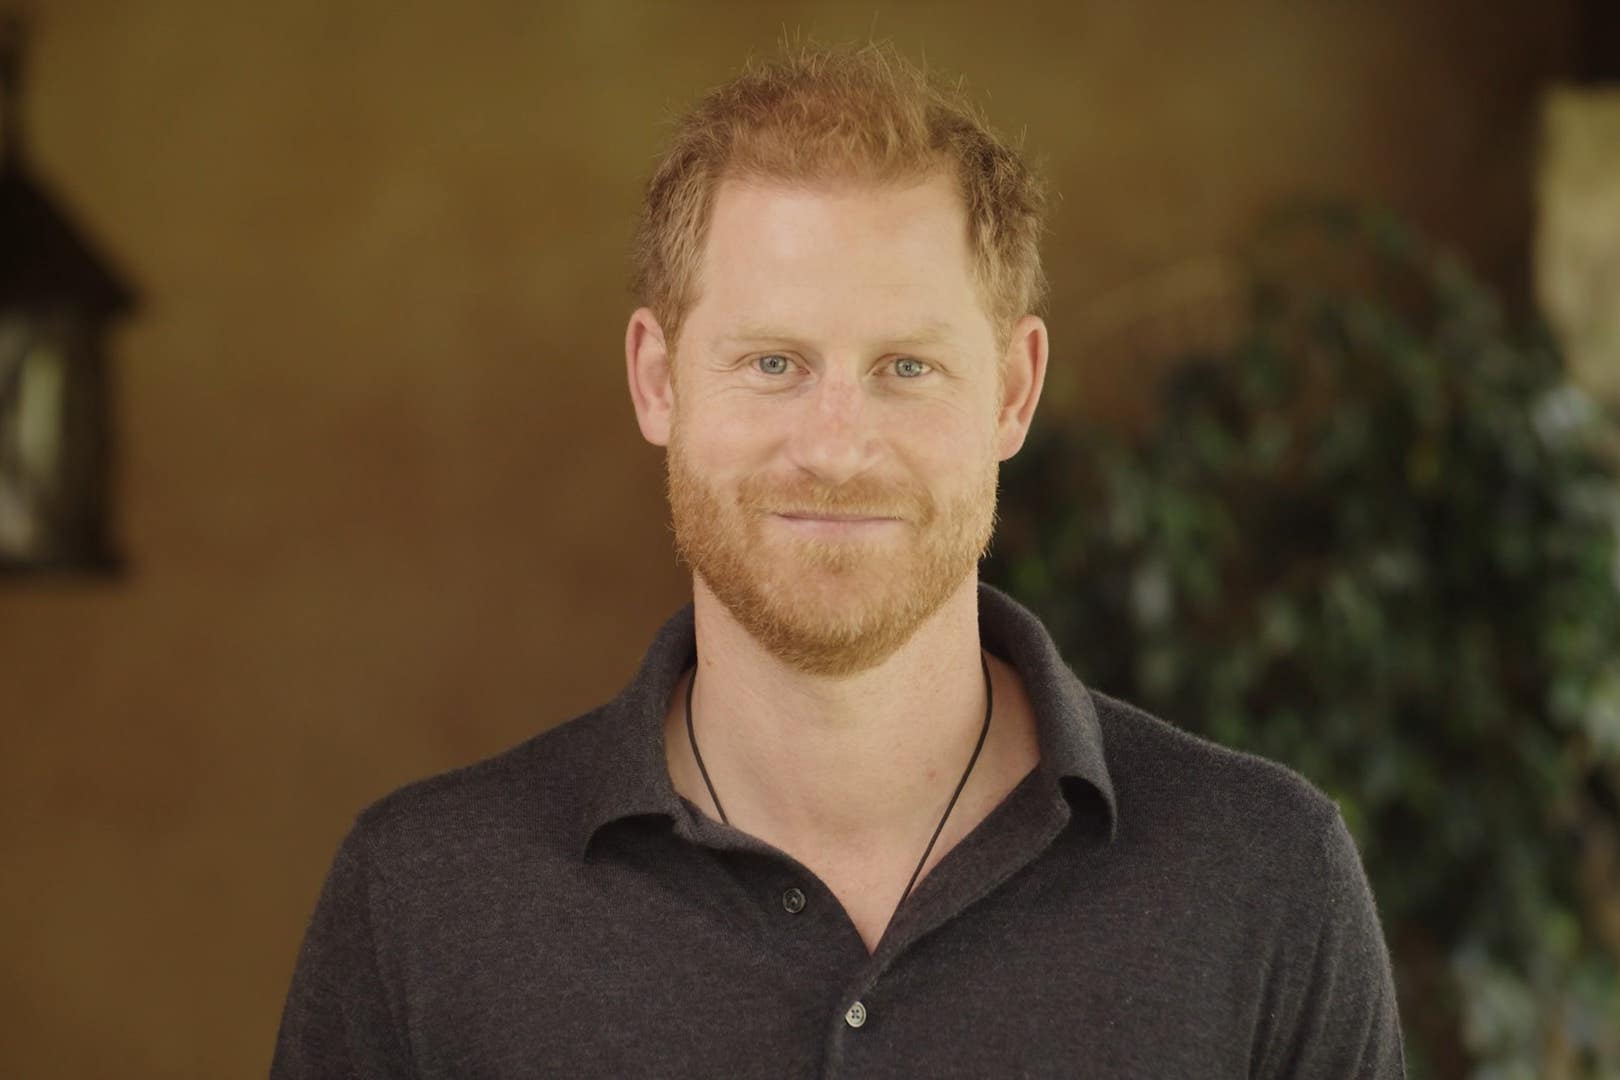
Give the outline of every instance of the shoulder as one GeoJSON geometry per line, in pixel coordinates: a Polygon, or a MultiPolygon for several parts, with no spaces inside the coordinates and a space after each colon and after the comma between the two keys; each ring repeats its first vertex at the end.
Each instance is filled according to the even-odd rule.
{"type": "MultiPolygon", "coordinates": [[[[1400,1056],[1389,965],[1377,911],[1356,846],[1336,803],[1298,772],[1279,763],[1227,748],[1179,729],[1141,709],[1092,690],[1117,810],[1116,836],[1107,857],[1113,875],[1136,886],[1129,893],[1155,912],[1156,939],[1185,942],[1190,956],[1225,946],[1235,969],[1247,969],[1253,957],[1265,957],[1259,970],[1268,986],[1254,991],[1268,1002],[1264,1027],[1282,1039],[1312,1020],[1305,1013],[1329,1000],[1300,999],[1307,987],[1334,995],[1329,1008],[1375,1031],[1378,1054],[1400,1056]]],[[[1284,1075],[1341,1075],[1343,1071],[1282,1070],[1284,1075]]],[[[1333,1039],[1309,1037],[1306,1044],[1331,1043],[1333,1039]]]]}
{"type": "Polygon", "coordinates": [[[578,788],[599,743],[603,706],[549,729],[490,757],[405,784],[368,805],[356,816],[349,841],[364,848],[369,861],[382,876],[458,874],[520,852],[536,855],[560,846],[570,808],[577,805],[578,788]]]}
{"type": "Polygon", "coordinates": [[[1157,900],[1154,940],[1180,943],[1187,956],[1225,956],[1228,984],[1249,1004],[1254,1054],[1251,1073],[1258,1076],[1404,1076],[1403,1052],[1392,972],[1376,905],[1356,847],[1335,802],[1292,768],[1191,735],[1131,705],[1093,691],[1118,809],[1124,860],[1157,900]]]}
{"type": "Polygon", "coordinates": [[[1213,855],[1251,873],[1294,877],[1322,860],[1329,847],[1338,846],[1343,827],[1337,804],[1295,769],[1252,754],[1228,748],[1177,727],[1133,705],[1090,689],[1102,732],[1110,781],[1114,785],[1120,839],[1154,848],[1213,855]]]}

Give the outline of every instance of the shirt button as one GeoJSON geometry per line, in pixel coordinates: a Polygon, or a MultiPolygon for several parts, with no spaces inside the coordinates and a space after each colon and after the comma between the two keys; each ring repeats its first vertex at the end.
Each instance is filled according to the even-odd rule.
{"type": "Polygon", "coordinates": [[[863,1003],[857,1000],[847,1011],[845,1015],[846,1023],[852,1028],[861,1028],[867,1020],[867,1010],[863,1003]]]}
{"type": "Polygon", "coordinates": [[[802,911],[806,905],[806,899],[804,893],[796,887],[785,891],[782,896],[782,903],[785,910],[791,914],[796,914],[802,911]]]}

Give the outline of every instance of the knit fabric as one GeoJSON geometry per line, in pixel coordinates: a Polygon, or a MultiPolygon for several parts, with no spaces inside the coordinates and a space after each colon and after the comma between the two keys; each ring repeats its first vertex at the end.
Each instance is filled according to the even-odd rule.
{"type": "Polygon", "coordinates": [[[984,583],[979,586],[981,644],[1018,670],[1037,717],[1041,764],[920,882],[897,911],[873,955],[830,890],[792,857],[744,832],[708,819],[672,788],[661,726],[671,690],[696,657],[691,605],[663,625],[635,677],[616,699],[491,759],[404,787],[361,812],[335,857],[300,953],[275,1048],[272,1078],[627,1077],[1401,1077],[1405,1071],[1388,954],[1355,846],[1334,804],[1292,770],[1196,738],[1079,682],[1033,613],[984,583]]]}

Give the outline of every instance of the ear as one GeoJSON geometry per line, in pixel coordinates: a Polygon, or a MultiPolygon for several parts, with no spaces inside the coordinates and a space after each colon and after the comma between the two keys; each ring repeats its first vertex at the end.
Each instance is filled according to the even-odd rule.
{"type": "Polygon", "coordinates": [[[1016,454],[1023,445],[1044,384],[1049,352],[1048,333],[1043,320],[1034,315],[1025,315],[1014,324],[1005,352],[1001,359],[1002,387],[997,416],[997,443],[999,459],[1004,461],[1016,454]]]}
{"type": "Polygon", "coordinates": [[[668,446],[674,398],[670,361],[662,329],[650,309],[643,307],[631,314],[626,332],[625,347],[628,383],[640,430],[647,441],[655,446],[668,446]]]}

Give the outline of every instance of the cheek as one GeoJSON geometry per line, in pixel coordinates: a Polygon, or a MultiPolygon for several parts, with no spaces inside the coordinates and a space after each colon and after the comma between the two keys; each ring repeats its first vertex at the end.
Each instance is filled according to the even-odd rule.
{"type": "Polygon", "coordinates": [[[688,416],[673,423],[669,451],[672,456],[672,466],[678,470],[687,484],[703,489],[709,496],[730,507],[739,494],[739,490],[758,470],[750,444],[735,431],[693,416],[688,416]]]}
{"type": "Polygon", "coordinates": [[[982,411],[951,410],[928,418],[926,422],[909,427],[904,444],[912,448],[912,456],[934,474],[963,474],[971,471],[977,463],[994,456],[996,441],[996,416],[982,411]]]}
{"type": "Polygon", "coordinates": [[[688,394],[684,397],[677,396],[672,412],[672,437],[679,439],[690,459],[707,461],[722,455],[725,447],[733,439],[727,429],[730,419],[725,413],[710,407],[697,395],[688,394]]]}
{"type": "Polygon", "coordinates": [[[697,425],[685,432],[683,450],[689,469],[704,479],[705,483],[717,490],[729,490],[755,471],[754,458],[747,443],[712,428],[697,425]]]}
{"type": "Polygon", "coordinates": [[[703,382],[700,386],[686,387],[676,396],[672,413],[672,423],[682,429],[690,445],[698,445],[724,447],[745,445],[757,438],[756,433],[780,428],[780,415],[768,407],[772,402],[762,402],[752,396],[726,392],[724,388],[711,385],[712,380],[693,380],[703,382]]]}
{"type": "MultiPolygon", "coordinates": [[[[963,395],[926,401],[873,401],[868,404],[866,435],[883,444],[881,473],[890,465],[948,486],[955,477],[962,483],[977,475],[976,463],[996,457],[998,415],[993,408],[982,408],[979,395],[963,395]]],[[[680,442],[689,461],[714,483],[722,484],[780,467],[802,419],[794,411],[794,402],[751,395],[716,395],[706,400],[702,394],[691,394],[683,405],[678,397],[672,418],[672,442],[680,442]]]]}

